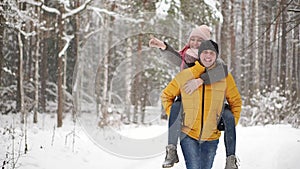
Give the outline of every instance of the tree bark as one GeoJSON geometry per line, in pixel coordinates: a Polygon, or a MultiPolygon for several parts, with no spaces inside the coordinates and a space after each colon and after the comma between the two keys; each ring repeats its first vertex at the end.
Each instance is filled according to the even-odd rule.
{"type": "MultiPolygon", "coordinates": [[[[58,49],[59,49],[57,54],[58,62],[58,67],[57,86],[57,93],[58,97],[57,102],[58,100],[57,113],[57,127],[62,127],[63,123],[62,119],[63,117],[63,101],[64,103],[63,94],[63,55],[61,56],[59,55],[61,50],[62,50],[64,45],[63,44],[62,36],[63,28],[62,15],[58,15],[57,25],[58,25],[57,29],[58,39],[57,37],[58,45],[58,49]]],[[[61,4],[60,8],[59,8],[61,13],[63,12],[63,8],[64,8],[61,4]]]]}
{"type": "Polygon", "coordinates": [[[18,74],[18,93],[20,104],[21,119],[21,123],[24,123],[26,120],[26,113],[24,107],[24,96],[23,79],[23,43],[22,36],[20,32],[18,32],[18,36],[19,52],[19,57],[18,74]]]}
{"type": "Polygon", "coordinates": [[[230,17],[230,50],[230,54],[229,54],[231,59],[230,60],[232,63],[231,70],[232,70],[231,72],[235,78],[237,85],[240,86],[240,77],[237,72],[238,72],[240,63],[240,56],[237,56],[236,49],[236,31],[235,26],[236,22],[235,15],[235,0],[231,0],[230,17]]]}
{"type": "MultiPolygon", "coordinates": [[[[35,60],[35,101],[34,110],[33,123],[37,123],[38,121],[38,117],[39,99],[39,65],[40,47],[40,40],[39,29],[36,25],[35,29],[36,33],[36,43],[35,60]]],[[[39,6],[38,8],[37,6],[36,11],[39,21],[40,11],[39,6]]]]}
{"type": "Polygon", "coordinates": [[[229,12],[229,4],[227,0],[222,0],[222,9],[223,23],[221,27],[221,40],[219,44],[221,50],[220,53],[221,54],[220,56],[227,64],[230,70],[231,63],[230,62],[230,49],[229,42],[230,44],[230,39],[228,34],[230,33],[229,30],[229,23],[230,19],[229,12]]]}
{"type": "Polygon", "coordinates": [[[272,9],[269,5],[264,9],[266,17],[265,18],[265,23],[268,23],[268,26],[265,34],[264,43],[265,52],[264,52],[263,56],[265,59],[265,65],[266,65],[264,69],[265,73],[264,71],[266,81],[265,82],[267,92],[270,92],[271,86],[272,85],[271,82],[272,64],[272,59],[273,55],[271,53],[271,33],[271,24],[272,26],[271,19],[272,13],[272,9]]]}
{"type": "MultiPolygon", "coordinates": [[[[4,35],[4,26],[5,20],[1,12],[0,14],[0,86],[2,86],[2,72],[4,60],[4,55],[3,51],[4,43],[3,39],[4,35]]],[[[2,5],[2,2],[3,0],[0,1],[2,5]]],[[[0,5],[1,8],[3,6],[1,5],[0,5]]]]}
{"type": "Polygon", "coordinates": [[[281,16],[282,22],[281,27],[282,31],[281,40],[281,54],[280,71],[280,88],[282,92],[280,93],[284,96],[285,96],[286,82],[286,75],[287,77],[286,70],[287,72],[286,66],[287,48],[286,44],[287,42],[286,38],[287,34],[286,25],[287,12],[286,7],[286,0],[281,0],[281,9],[283,10],[281,14],[282,14],[282,18],[281,16]]]}
{"type": "Polygon", "coordinates": [[[250,92],[248,93],[249,98],[253,98],[254,93],[255,89],[255,82],[254,84],[255,78],[254,79],[255,75],[255,56],[256,50],[253,45],[256,43],[253,43],[255,39],[256,31],[255,26],[256,28],[256,21],[255,23],[256,18],[256,14],[255,1],[257,0],[252,0],[251,6],[249,8],[251,12],[251,15],[249,29],[249,41],[247,42],[250,42],[248,48],[248,54],[249,60],[247,68],[249,75],[247,79],[249,83],[249,90],[250,92]]]}
{"type": "MultiPolygon", "coordinates": [[[[247,61],[248,59],[247,54],[246,50],[247,51],[245,43],[246,31],[246,7],[245,0],[242,0],[241,7],[241,19],[242,25],[241,35],[242,33],[241,42],[241,50],[242,48],[241,55],[241,61],[242,65],[241,72],[242,70],[241,89],[242,95],[248,96],[249,86],[249,84],[247,80],[248,75],[247,70],[246,64],[248,63],[247,61]]],[[[246,97],[245,103],[248,104],[248,97],[246,97]]]]}

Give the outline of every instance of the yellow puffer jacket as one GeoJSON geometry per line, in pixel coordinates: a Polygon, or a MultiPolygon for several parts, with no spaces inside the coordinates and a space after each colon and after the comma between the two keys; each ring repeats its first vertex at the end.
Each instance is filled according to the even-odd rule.
{"type": "Polygon", "coordinates": [[[226,94],[226,98],[231,108],[231,110],[235,118],[235,122],[237,125],[240,115],[242,101],[232,75],[229,73],[227,77],[215,83],[208,85],[202,85],[195,91],[190,95],[184,92],[183,87],[185,83],[189,80],[198,78],[206,69],[197,62],[196,62],[195,66],[184,70],[177,74],[176,76],[168,85],[163,91],[161,96],[162,102],[167,114],[170,115],[171,106],[175,97],[181,94],[184,114],[183,115],[183,122],[182,131],[191,137],[195,139],[204,141],[215,140],[219,138],[221,134],[219,130],[217,130],[217,119],[220,115],[224,101],[224,97],[226,94]]]}

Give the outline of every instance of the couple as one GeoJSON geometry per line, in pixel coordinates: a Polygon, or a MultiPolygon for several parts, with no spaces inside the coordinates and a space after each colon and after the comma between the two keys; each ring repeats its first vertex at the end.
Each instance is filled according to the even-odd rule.
{"type": "Polygon", "coordinates": [[[218,44],[211,40],[209,40],[211,36],[210,29],[205,25],[201,25],[193,30],[189,37],[188,44],[178,53],[169,45],[155,38],[151,38],[149,42],[150,47],[160,48],[166,55],[180,57],[181,65],[180,63],[181,70],[163,91],[161,98],[164,107],[169,117],[169,132],[167,152],[163,168],[171,167],[179,161],[176,148],[178,139],[179,138],[187,169],[209,169],[212,167],[218,144],[221,133],[220,130],[225,130],[224,140],[226,149],[226,156],[227,156],[225,169],[237,169],[235,153],[235,126],[239,120],[242,102],[241,98],[233,78],[231,74],[227,72],[227,67],[218,57],[219,51],[218,44]],[[230,106],[224,106],[225,98],[230,106]]]}

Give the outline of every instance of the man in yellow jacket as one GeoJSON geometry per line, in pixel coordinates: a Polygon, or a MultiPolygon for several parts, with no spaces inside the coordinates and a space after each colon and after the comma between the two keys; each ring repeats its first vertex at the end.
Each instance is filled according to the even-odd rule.
{"type": "Polygon", "coordinates": [[[223,109],[225,96],[229,104],[235,120],[235,124],[237,124],[240,116],[242,101],[233,77],[230,72],[227,77],[215,83],[207,85],[201,85],[195,92],[191,93],[185,90],[185,85],[189,80],[197,78],[203,73],[209,69],[214,68],[219,52],[217,43],[211,40],[207,40],[202,42],[199,48],[198,55],[200,56],[200,60],[195,62],[195,66],[184,70],[177,74],[174,78],[163,91],[161,98],[162,98],[162,103],[168,115],[169,115],[171,106],[175,97],[181,94],[183,107],[183,112],[181,141],[180,142],[187,169],[210,169],[212,166],[221,133],[217,128],[217,123],[223,109]]]}

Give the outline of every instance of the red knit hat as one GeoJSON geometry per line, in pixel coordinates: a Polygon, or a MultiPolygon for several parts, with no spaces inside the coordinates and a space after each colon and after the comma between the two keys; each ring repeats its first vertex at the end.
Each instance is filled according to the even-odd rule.
{"type": "Polygon", "coordinates": [[[200,37],[205,40],[207,40],[211,39],[211,33],[210,28],[206,25],[203,25],[199,26],[193,29],[189,36],[189,41],[192,36],[196,36],[200,37]]]}

